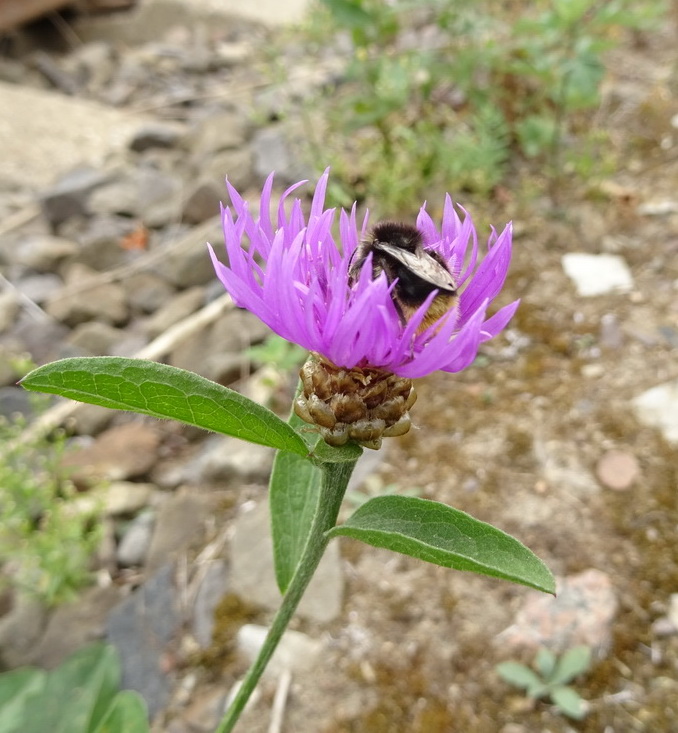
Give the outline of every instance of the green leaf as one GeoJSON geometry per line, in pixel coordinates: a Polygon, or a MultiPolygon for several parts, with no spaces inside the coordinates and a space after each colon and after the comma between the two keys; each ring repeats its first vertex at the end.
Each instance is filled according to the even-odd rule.
{"type": "MultiPolygon", "coordinates": [[[[319,487],[322,474],[320,468],[310,461],[295,454],[279,451],[275,458],[269,485],[269,497],[273,545],[274,563],[277,583],[281,593],[285,592],[294,573],[307,539],[319,494],[319,487]]],[[[289,423],[292,427],[300,427],[306,424],[292,412],[289,423]]]]}
{"type": "Polygon", "coordinates": [[[585,672],[589,669],[591,662],[591,649],[587,646],[582,645],[573,648],[565,652],[559,660],[557,665],[551,676],[548,679],[549,684],[560,685],[569,682],[579,675],[585,672]]]}
{"type": "Polygon", "coordinates": [[[0,733],[15,733],[26,730],[24,724],[26,707],[35,704],[35,700],[43,691],[47,676],[44,671],[31,668],[22,668],[0,675],[0,733]]]}
{"type": "Polygon", "coordinates": [[[536,675],[534,671],[522,664],[515,662],[505,662],[497,665],[496,670],[500,677],[506,682],[514,686],[526,689],[531,689],[539,687],[543,685],[542,680],[536,675]]]}
{"type": "Polygon", "coordinates": [[[66,359],[45,365],[29,373],[20,383],[27,389],[55,394],[92,404],[176,420],[208,430],[305,456],[309,454],[309,448],[301,437],[287,424],[267,409],[236,392],[190,372],[166,365],[144,360],[115,357],[91,357],[66,359]]]}
{"type": "Polygon", "coordinates": [[[52,733],[77,733],[90,731],[96,726],[107,710],[118,689],[120,677],[119,663],[114,648],[97,642],[75,653],[60,666],[48,674],[45,686],[38,705],[27,707],[22,729],[26,733],[41,733],[45,731],[52,733]]]}
{"type": "Polygon", "coordinates": [[[569,717],[578,720],[583,719],[587,713],[587,706],[585,702],[573,688],[565,686],[558,686],[550,689],[550,698],[559,710],[569,717]]]}
{"type": "Polygon", "coordinates": [[[550,678],[555,668],[557,659],[554,653],[549,649],[545,647],[541,647],[536,654],[535,663],[537,668],[543,679],[550,681],[550,678]]]}
{"type": "Polygon", "coordinates": [[[349,29],[360,28],[366,23],[371,21],[371,16],[364,9],[360,0],[322,0],[339,24],[349,29]]]}
{"type": "Polygon", "coordinates": [[[144,701],[137,693],[130,691],[123,691],[117,695],[109,707],[103,719],[96,728],[92,729],[92,733],[148,733],[149,729],[147,710],[144,701]]]}
{"type": "Polygon", "coordinates": [[[374,546],[389,549],[439,565],[504,579],[551,593],[555,593],[555,580],[546,566],[528,549],[517,540],[500,530],[444,504],[419,498],[399,496],[384,496],[374,498],[364,504],[343,524],[330,530],[329,536],[349,536],[374,546]]]}

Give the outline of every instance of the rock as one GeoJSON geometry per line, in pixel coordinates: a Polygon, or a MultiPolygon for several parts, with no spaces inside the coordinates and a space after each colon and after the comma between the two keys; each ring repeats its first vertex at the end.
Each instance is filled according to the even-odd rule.
{"type": "Polygon", "coordinates": [[[86,81],[87,88],[93,95],[103,88],[108,86],[115,74],[117,66],[117,55],[111,45],[104,41],[96,41],[74,47],[72,54],[72,59],[79,67],[86,81]]]}
{"type": "Polygon", "coordinates": [[[192,629],[194,638],[203,649],[211,646],[214,623],[214,613],[219,603],[226,593],[229,587],[228,567],[222,559],[217,559],[210,562],[199,586],[193,608],[192,629]]]}
{"type": "Polygon", "coordinates": [[[274,454],[273,449],[267,447],[249,443],[231,437],[217,436],[210,436],[203,444],[200,455],[187,466],[187,474],[193,476],[196,484],[207,483],[236,482],[240,484],[252,482],[266,483],[271,471],[274,454]]]}
{"type": "MultiPolygon", "coordinates": [[[[311,670],[318,660],[322,647],[321,643],[300,632],[288,629],[283,635],[276,650],[267,667],[265,674],[270,677],[277,677],[286,670],[294,672],[311,670]]],[[[236,638],[238,649],[250,663],[254,661],[262,646],[269,629],[265,627],[253,624],[245,624],[238,630],[236,638]]]]}
{"type": "Polygon", "coordinates": [[[107,215],[98,215],[90,220],[84,230],[80,229],[78,233],[78,240],[80,244],[80,252],[78,256],[78,262],[99,272],[111,270],[127,264],[131,258],[132,253],[123,247],[124,239],[133,234],[139,227],[138,222],[125,216],[107,215]]]}
{"type": "Polygon", "coordinates": [[[0,334],[8,331],[14,324],[20,309],[20,302],[17,293],[12,290],[8,290],[4,292],[0,292],[0,334]]]}
{"type": "Polygon", "coordinates": [[[657,636],[670,636],[678,634],[678,592],[670,595],[669,603],[669,607],[667,615],[657,619],[653,622],[652,627],[653,633],[657,636]]]}
{"type": "Polygon", "coordinates": [[[282,126],[261,128],[254,135],[252,145],[254,153],[254,171],[257,176],[265,179],[272,171],[276,171],[276,181],[290,182],[299,180],[298,171],[298,163],[291,151],[288,139],[282,126]]]}
{"type": "Polygon", "coordinates": [[[104,488],[104,510],[107,515],[114,516],[122,516],[135,514],[148,505],[156,489],[153,484],[122,481],[114,481],[104,488]]]}
{"type": "Polygon", "coordinates": [[[209,509],[207,499],[194,493],[179,493],[170,496],[160,505],[152,540],[146,559],[146,567],[149,572],[153,572],[174,555],[184,551],[189,547],[200,542],[204,534],[205,523],[209,514],[209,509]]]}
{"type": "Polygon", "coordinates": [[[129,144],[130,149],[137,153],[141,153],[147,150],[156,148],[165,149],[176,147],[182,139],[186,133],[183,127],[160,122],[150,122],[142,125],[133,134],[129,144]]]}
{"type": "MultiPolygon", "coordinates": [[[[0,147],[3,151],[0,178],[8,182],[32,188],[48,186],[57,174],[69,169],[76,161],[80,169],[88,167],[96,169],[114,154],[124,151],[128,138],[146,118],[130,112],[116,110],[104,105],[29,86],[0,83],[0,108],[12,111],[0,130],[0,147]]],[[[56,224],[69,216],[82,213],[82,209],[68,209],[63,203],[59,206],[51,205],[57,193],[53,188],[43,192],[43,209],[51,223],[56,224]]],[[[72,192],[91,190],[93,178],[65,188],[60,192],[70,194],[70,203],[82,198],[72,192]]]]}
{"type": "Polygon", "coordinates": [[[596,467],[596,474],[601,484],[609,488],[617,490],[625,490],[631,487],[638,477],[640,473],[640,469],[638,461],[634,455],[625,451],[611,450],[604,454],[599,461],[596,467]]]}
{"type": "Polygon", "coordinates": [[[3,668],[8,669],[24,666],[29,664],[32,658],[33,652],[46,624],[47,614],[46,610],[38,600],[31,596],[16,591],[11,599],[12,603],[10,610],[0,617],[0,661],[3,668]]]}
{"type": "Polygon", "coordinates": [[[173,296],[155,313],[144,323],[144,328],[150,337],[154,338],[165,332],[169,328],[195,312],[205,304],[205,292],[203,287],[195,286],[173,296]]]}
{"type": "Polygon", "coordinates": [[[120,600],[122,594],[120,588],[114,585],[103,587],[93,587],[84,590],[74,602],[57,607],[52,612],[43,635],[33,650],[31,657],[31,663],[51,670],[58,666],[70,655],[84,646],[103,637],[107,614],[120,600]]]}
{"type": "Polygon", "coordinates": [[[16,283],[18,290],[30,300],[40,305],[44,303],[62,289],[64,284],[62,278],[53,273],[47,273],[45,274],[36,274],[26,275],[19,278],[16,283]]]}
{"type": "Polygon", "coordinates": [[[67,453],[62,462],[65,467],[71,467],[75,470],[71,477],[76,484],[81,485],[103,480],[111,481],[128,479],[142,476],[150,471],[156,461],[160,440],[156,427],[143,422],[133,421],[111,428],[100,434],[90,446],[67,453]]]}
{"type": "Polygon", "coordinates": [[[541,466],[542,476],[548,485],[561,491],[566,491],[577,496],[587,496],[599,492],[599,487],[593,476],[581,462],[580,452],[572,442],[552,440],[546,441],[537,438],[534,445],[535,458],[541,466]]]}
{"type": "Polygon", "coordinates": [[[57,227],[72,217],[82,217],[88,214],[88,200],[93,191],[108,180],[108,175],[98,170],[85,166],[76,168],[61,176],[54,185],[43,190],[40,195],[40,202],[43,213],[47,220],[53,227],[57,227]]]}
{"type": "Polygon", "coordinates": [[[242,112],[218,110],[200,121],[190,135],[189,144],[194,154],[201,157],[207,157],[226,149],[241,148],[246,142],[249,135],[249,123],[242,112]]]}
{"type": "Polygon", "coordinates": [[[121,283],[127,295],[128,303],[134,310],[146,313],[153,313],[170,302],[175,294],[174,288],[163,278],[151,272],[137,272],[124,279],[121,283]]]}
{"type": "Polygon", "coordinates": [[[181,623],[178,598],[174,583],[172,566],[166,564],[142,586],[116,607],[109,615],[106,630],[107,640],[115,646],[120,657],[122,668],[121,688],[136,690],[146,702],[151,720],[167,703],[174,683],[174,676],[170,670],[171,649],[170,644],[179,631],[181,623]]]}
{"type": "Polygon", "coordinates": [[[79,435],[95,436],[102,432],[109,424],[115,414],[114,410],[96,405],[81,403],[69,420],[69,428],[74,434],[79,435]]]}
{"type": "Polygon", "coordinates": [[[256,176],[254,170],[254,162],[252,150],[248,145],[237,149],[223,151],[210,156],[206,159],[199,159],[196,164],[196,176],[212,181],[222,191],[221,196],[222,200],[228,198],[224,182],[226,178],[237,190],[242,191],[252,186],[256,181],[256,176]]]}
{"type": "Polygon", "coordinates": [[[116,559],[119,567],[130,567],[143,565],[152,541],[153,531],[156,519],[154,513],[149,511],[141,514],[129,524],[118,545],[116,553],[116,559]]]}
{"type": "Polygon", "coordinates": [[[69,269],[67,276],[67,283],[63,290],[50,298],[45,307],[46,312],[54,318],[72,327],[91,320],[117,325],[124,323],[128,317],[128,310],[124,291],[121,286],[115,283],[97,283],[93,288],[79,289],[82,285],[97,275],[89,267],[74,263],[69,269]]]}
{"type": "Polygon", "coordinates": [[[147,226],[152,228],[165,226],[178,220],[180,216],[182,183],[178,178],[167,173],[150,168],[136,169],[100,188],[91,196],[90,209],[97,214],[124,215],[140,220],[147,226]]]}
{"type": "Polygon", "coordinates": [[[666,441],[672,444],[678,444],[678,380],[662,384],[648,390],[633,399],[632,403],[634,411],[641,422],[660,431],[666,441]]]}
{"type": "MultiPolygon", "coordinates": [[[[233,538],[231,544],[231,589],[247,602],[259,605],[271,610],[277,609],[280,603],[280,594],[277,587],[273,565],[272,546],[268,505],[263,502],[250,511],[239,515],[235,521],[233,538]]],[[[298,613],[306,618],[323,623],[329,622],[337,617],[341,611],[343,591],[343,577],[338,543],[331,542],[300,604],[298,613]]]]}
{"type": "Polygon", "coordinates": [[[34,415],[35,409],[31,400],[31,394],[20,387],[14,386],[0,387],[0,416],[9,419],[17,415],[21,415],[25,417],[30,417],[34,415]]]}
{"type": "Polygon", "coordinates": [[[191,224],[198,224],[209,219],[220,211],[220,205],[223,192],[223,187],[219,187],[213,182],[209,180],[203,180],[195,184],[189,194],[183,206],[183,220],[191,224]]]}
{"type": "Polygon", "coordinates": [[[44,273],[54,272],[63,260],[74,257],[78,251],[78,245],[64,238],[45,234],[46,235],[32,235],[19,243],[14,258],[15,262],[33,270],[44,273]]]}
{"type": "Polygon", "coordinates": [[[105,323],[98,323],[90,320],[89,322],[78,325],[73,331],[68,341],[71,345],[81,350],[89,355],[109,355],[115,352],[115,347],[125,336],[125,331],[114,327],[105,323]]]}
{"type": "Polygon", "coordinates": [[[595,568],[557,581],[557,598],[531,592],[516,616],[515,623],[496,637],[497,644],[510,650],[527,649],[535,651],[544,645],[558,654],[577,645],[590,646],[601,659],[609,652],[612,640],[612,624],[617,611],[618,601],[609,576],[595,568]]]}
{"type": "Polygon", "coordinates": [[[178,288],[183,289],[205,284],[215,279],[214,271],[205,243],[209,241],[216,242],[223,241],[220,217],[216,217],[190,230],[183,239],[169,250],[157,266],[157,272],[178,288]]]}
{"type": "Polygon", "coordinates": [[[631,273],[624,259],[617,255],[605,254],[595,255],[584,253],[569,253],[562,256],[562,265],[565,272],[575,285],[578,295],[587,297],[611,293],[623,293],[631,291],[634,285],[631,273]]]}
{"type": "Polygon", "coordinates": [[[32,317],[25,317],[21,314],[12,332],[13,338],[22,343],[23,351],[30,353],[35,363],[44,363],[70,355],[70,349],[65,342],[70,329],[50,318],[37,320],[32,317]]]}

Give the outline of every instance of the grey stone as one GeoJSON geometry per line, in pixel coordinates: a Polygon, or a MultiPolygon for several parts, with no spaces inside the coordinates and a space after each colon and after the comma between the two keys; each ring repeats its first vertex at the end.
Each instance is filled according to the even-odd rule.
{"type": "Polygon", "coordinates": [[[142,476],[148,473],[155,463],[160,442],[158,431],[154,426],[140,421],[133,421],[118,425],[100,434],[91,445],[67,453],[63,460],[63,465],[73,469],[72,479],[76,484],[85,486],[103,480],[124,480],[142,476]]]}
{"type": "Polygon", "coordinates": [[[173,675],[167,671],[166,656],[170,649],[170,643],[180,629],[181,618],[173,576],[173,567],[165,565],[141,587],[120,604],[109,614],[106,631],[106,639],[115,646],[121,659],[122,671],[121,689],[137,690],[147,703],[149,715],[152,719],[166,704],[175,681],[173,675]]]}
{"type": "Polygon", "coordinates": [[[196,175],[211,181],[222,191],[222,198],[227,198],[225,183],[226,177],[237,190],[242,191],[252,186],[256,181],[256,176],[254,170],[254,159],[252,151],[248,145],[237,149],[225,150],[210,156],[206,159],[198,159],[196,175]]]}
{"type": "Polygon", "coordinates": [[[43,363],[67,356],[71,348],[64,343],[70,331],[67,327],[51,319],[41,319],[39,320],[21,314],[12,332],[13,337],[22,344],[24,350],[31,354],[33,360],[37,363],[43,363]]]}
{"type": "Polygon", "coordinates": [[[43,274],[31,274],[20,277],[16,282],[16,286],[20,292],[32,301],[40,305],[47,301],[50,297],[56,294],[63,286],[63,280],[57,274],[51,273],[43,274]]]}
{"type": "Polygon", "coordinates": [[[77,435],[95,436],[107,428],[112,419],[116,411],[101,406],[82,403],[78,405],[76,410],[69,420],[69,427],[77,435]]]}
{"type": "Polygon", "coordinates": [[[143,168],[128,172],[127,174],[99,188],[92,196],[90,202],[90,209],[97,214],[124,215],[137,218],[150,227],[160,227],[179,220],[181,210],[181,199],[182,185],[178,178],[161,171],[149,168],[143,168]]]}
{"type": "Polygon", "coordinates": [[[125,335],[125,331],[104,323],[89,321],[89,322],[78,325],[73,331],[68,340],[70,344],[90,355],[109,355],[113,353],[115,345],[121,341],[125,335]]]}
{"type": "Polygon", "coordinates": [[[678,445],[678,380],[674,381],[661,384],[646,391],[634,398],[632,402],[633,408],[639,420],[649,426],[659,430],[667,442],[678,445]]]}
{"type": "Polygon", "coordinates": [[[126,292],[129,305],[134,309],[146,313],[153,313],[172,300],[175,290],[165,279],[151,272],[141,272],[133,274],[120,283],[126,292]]]}
{"type": "Polygon", "coordinates": [[[200,646],[206,648],[212,644],[212,635],[215,621],[214,614],[217,606],[228,590],[229,584],[228,568],[225,562],[219,558],[210,562],[198,589],[193,609],[192,629],[193,635],[200,646]]]}
{"type": "Polygon", "coordinates": [[[98,215],[90,220],[84,230],[80,227],[78,233],[78,240],[80,244],[80,251],[78,257],[78,262],[99,272],[106,271],[125,265],[131,258],[132,253],[126,250],[122,245],[126,237],[134,233],[138,228],[138,222],[125,216],[107,215],[98,215]]]}
{"type": "Polygon", "coordinates": [[[218,187],[213,181],[200,181],[193,186],[183,206],[183,220],[191,224],[198,224],[203,222],[214,216],[220,211],[220,204],[223,192],[223,187],[218,187]]]}
{"type": "Polygon", "coordinates": [[[156,122],[143,124],[133,135],[129,144],[130,149],[137,153],[141,153],[147,150],[157,148],[165,149],[175,147],[182,139],[186,133],[183,127],[166,123],[156,122]]]}
{"type": "MultiPolygon", "coordinates": [[[[303,633],[293,630],[287,630],[283,635],[274,654],[267,667],[265,674],[270,677],[276,677],[286,670],[294,672],[310,670],[318,660],[323,644],[303,633]]],[[[238,649],[250,663],[255,660],[263,644],[268,631],[267,627],[251,624],[245,624],[238,630],[236,638],[238,649]]]]}
{"type": "Polygon", "coordinates": [[[283,125],[265,127],[257,131],[253,137],[252,146],[254,153],[254,172],[259,178],[264,178],[275,170],[277,182],[285,182],[289,183],[296,182],[306,177],[303,165],[298,155],[294,150],[290,141],[289,134],[283,125]]]}
{"type": "Polygon", "coordinates": [[[98,170],[88,167],[78,167],[59,178],[55,184],[40,193],[40,203],[44,215],[52,226],[58,226],[72,217],[87,215],[89,198],[93,191],[108,179],[108,175],[98,170]]]}
{"type": "Polygon", "coordinates": [[[19,243],[14,258],[17,263],[39,272],[54,272],[62,261],[66,259],[71,259],[78,253],[78,245],[64,238],[44,234],[42,235],[32,235],[19,243]]]}
{"type": "Polygon", "coordinates": [[[12,605],[8,612],[0,617],[0,659],[2,667],[11,669],[29,664],[36,644],[40,637],[46,624],[47,614],[46,610],[38,600],[31,596],[17,592],[12,597],[12,605]]]}
{"type": "Polygon", "coordinates": [[[588,297],[611,293],[623,293],[631,291],[634,285],[631,273],[624,259],[618,255],[604,254],[597,255],[585,253],[568,253],[562,256],[562,266],[567,276],[574,282],[578,295],[588,297]]]}
{"type": "Polygon", "coordinates": [[[234,481],[239,483],[246,482],[266,482],[270,474],[274,453],[273,449],[263,446],[247,443],[231,437],[217,436],[211,436],[204,442],[201,454],[195,459],[197,479],[200,483],[205,482],[210,483],[234,481]]]}
{"type": "Polygon", "coordinates": [[[12,386],[0,387],[0,416],[11,418],[16,415],[22,415],[25,417],[29,417],[33,415],[35,411],[31,401],[31,397],[30,393],[20,387],[12,386]]]}
{"type": "Polygon", "coordinates": [[[79,264],[74,264],[69,269],[66,279],[67,283],[63,291],[51,297],[45,307],[46,312],[57,320],[71,327],[87,321],[93,320],[118,326],[128,319],[128,311],[124,289],[119,284],[98,282],[94,288],[80,289],[82,285],[96,276],[89,268],[79,264]]]}
{"type": "MultiPolygon", "coordinates": [[[[280,594],[276,584],[273,562],[269,512],[267,503],[263,502],[250,511],[242,514],[236,518],[231,546],[231,589],[245,600],[272,610],[277,609],[280,603],[280,594]]],[[[299,615],[325,624],[336,618],[341,611],[343,592],[343,577],[338,543],[331,541],[299,607],[299,615]]]]}
{"type": "Polygon", "coordinates": [[[191,133],[189,144],[194,154],[203,157],[209,156],[226,149],[239,148],[245,144],[249,135],[249,124],[242,112],[234,111],[223,111],[219,110],[202,119],[191,133]]]}
{"type": "MultiPolygon", "coordinates": [[[[33,87],[0,83],[0,108],[12,111],[5,118],[0,133],[0,148],[3,152],[0,168],[0,180],[32,188],[48,187],[56,176],[76,164],[81,168],[88,166],[95,170],[111,157],[125,150],[128,137],[146,118],[132,113],[128,110],[120,111],[96,103],[33,87]]],[[[43,209],[50,222],[54,224],[82,211],[83,192],[90,191],[97,178],[86,177],[56,190],[52,187],[43,191],[43,209]],[[62,196],[60,204],[56,199],[62,196]]]]}
{"type": "Polygon", "coordinates": [[[152,512],[144,512],[130,522],[118,545],[116,555],[117,562],[122,567],[138,566],[143,564],[152,540],[155,516],[152,512]]]}
{"type": "Polygon", "coordinates": [[[207,499],[194,493],[184,493],[180,492],[169,497],[162,503],[158,511],[155,529],[146,560],[146,565],[148,572],[153,572],[174,555],[185,550],[192,545],[200,542],[203,536],[205,522],[209,514],[207,499]]]}
{"type": "Polygon", "coordinates": [[[171,248],[157,265],[157,272],[178,288],[183,289],[205,284],[215,279],[214,270],[206,246],[206,241],[217,242],[223,239],[220,217],[216,217],[198,226],[186,235],[186,241],[192,240],[191,246],[179,246],[171,248]]]}
{"type": "Polygon", "coordinates": [[[148,505],[156,489],[154,484],[123,481],[115,481],[104,487],[104,510],[107,515],[114,516],[133,515],[148,505]]]}
{"type": "Polygon", "coordinates": [[[44,633],[39,642],[34,648],[31,657],[31,663],[45,668],[52,669],[58,666],[70,655],[84,646],[103,637],[108,612],[120,601],[122,593],[120,588],[113,584],[103,588],[97,587],[88,588],[82,592],[76,601],[56,608],[51,614],[44,633]]]}
{"type": "Polygon", "coordinates": [[[144,329],[152,339],[164,332],[169,328],[198,310],[205,302],[205,293],[203,287],[195,286],[173,296],[155,313],[144,323],[144,329]]]}

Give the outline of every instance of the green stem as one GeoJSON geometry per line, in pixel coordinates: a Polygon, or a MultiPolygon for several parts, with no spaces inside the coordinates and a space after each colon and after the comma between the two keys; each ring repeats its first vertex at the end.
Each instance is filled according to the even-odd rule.
{"type": "Polygon", "coordinates": [[[335,524],[348,482],[356,461],[337,463],[321,463],[322,475],[320,494],[306,544],[297,567],[261,649],[219,726],[216,733],[230,733],[234,728],[247,702],[258,683],[320,562],[329,541],[326,534],[335,524]]]}

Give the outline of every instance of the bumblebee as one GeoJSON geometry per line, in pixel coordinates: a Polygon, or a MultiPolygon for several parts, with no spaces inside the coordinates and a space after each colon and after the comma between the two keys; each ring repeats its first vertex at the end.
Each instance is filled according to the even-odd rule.
{"type": "Polygon", "coordinates": [[[452,308],[458,300],[457,286],[442,257],[436,252],[424,249],[422,233],[415,227],[407,224],[387,221],[375,226],[367,240],[359,244],[352,256],[349,266],[349,282],[354,285],[368,256],[372,252],[372,275],[375,279],[382,271],[390,284],[398,279],[391,292],[393,303],[404,326],[433,290],[439,290],[416,332],[422,333],[452,308]]]}

